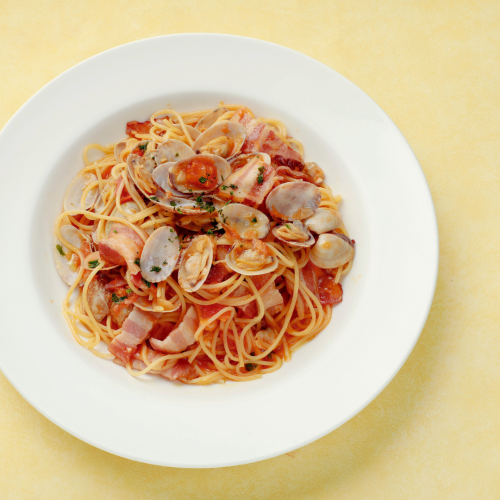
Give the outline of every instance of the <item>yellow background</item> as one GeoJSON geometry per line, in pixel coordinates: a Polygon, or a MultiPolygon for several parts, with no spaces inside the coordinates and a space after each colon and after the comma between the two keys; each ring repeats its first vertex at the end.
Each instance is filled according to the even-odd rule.
{"type": "MultiPolygon", "coordinates": [[[[416,153],[430,185],[439,221],[441,261],[434,304],[419,342],[401,371],[376,400],[340,429],[291,454],[251,465],[209,470],[185,470],[145,465],[110,455],[72,437],[38,414],[0,374],[0,499],[184,499],[500,499],[500,296],[499,292],[500,234],[499,143],[500,117],[500,1],[373,1],[240,0],[70,1],[0,0],[0,127],[39,88],[66,69],[103,50],[141,38],[179,32],[211,32],[239,34],[275,42],[307,54],[340,72],[369,94],[394,120],[416,153]]],[[[2,244],[15,245],[15,235],[2,235],[2,244]]],[[[133,64],[129,71],[141,71],[140,64],[133,64]]],[[[11,334],[22,335],[22,318],[19,330],[11,334]]]]}

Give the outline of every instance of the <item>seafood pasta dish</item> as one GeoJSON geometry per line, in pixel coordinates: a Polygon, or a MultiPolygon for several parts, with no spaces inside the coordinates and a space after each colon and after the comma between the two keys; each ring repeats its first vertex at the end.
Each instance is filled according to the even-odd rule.
{"type": "Polygon", "coordinates": [[[275,118],[256,117],[246,106],[221,104],[218,108],[183,113],[169,109],[157,111],[145,122],[132,121],[126,124],[126,139],[107,145],[89,144],[83,152],[85,166],[69,184],[63,200],[63,211],[55,222],[54,258],[59,274],[70,287],[63,303],[63,313],[75,340],[98,357],[111,359],[134,376],[149,374],[190,384],[253,380],[279,369],[299,348],[319,334],[331,321],[333,306],[343,301],[342,279],[351,269],[355,251],[338,209],[342,197],[325,184],[323,170],[314,162],[305,162],[302,143],[288,135],[285,125],[275,118]],[[89,161],[88,152],[94,148],[103,153],[99,161],[89,161]]]}

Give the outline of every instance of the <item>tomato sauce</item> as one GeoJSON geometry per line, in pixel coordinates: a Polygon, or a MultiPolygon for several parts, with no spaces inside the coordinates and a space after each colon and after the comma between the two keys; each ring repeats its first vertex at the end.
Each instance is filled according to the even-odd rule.
{"type": "Polygon", "coordinates": [[[135,137],[135,134],[148,134],[151,127],[151,123],[149,120],[144,122],[132,121],[128,122],[126,126],[126,133],[131,137],[135,137]]]}
{"type": "Polygon", "coordinates": [[[188,186],[198,190],[200,189],[213,190],[217,185],[217,169],[212,159],[205,158],[196,158],[186,166],[185,171],[188,186]]]}

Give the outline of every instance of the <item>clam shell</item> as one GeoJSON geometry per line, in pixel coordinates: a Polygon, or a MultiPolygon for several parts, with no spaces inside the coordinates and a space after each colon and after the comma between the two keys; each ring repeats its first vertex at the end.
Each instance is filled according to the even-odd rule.
{"type": "Polygon", "coordinates": [[[217,185],[221,184],[231,173],[231,168],[226,160],[216,155],[208,154],[202,154],[198,155],[195,155],[178,162],[169,168],[168,184],[175,189],[183,193],[192,194],[203,193],[214,190],[217,186],[209,190],[201,188],[197,186],[192,186],[182,180],[185,171],[194,161],[202,159],[211,163],[214,164],[217,169],[217,185]]]}
{"type": "Polygon", "coordinates": [[[303,223],[295,219],[293,222],[279,225],[273,228],[272,232],[275,237],[282,242],[290,246],[303,248],[308,247],[314,245],[315,241],[314,237],[303,223]],[[308,239],[304,241],[297,241],[292,239],[288,239],[282,234],[283,228],[289,229],[294,229],[298,230],[308,237],[308,239]]]}
{"type": "Polygon", "coordinates": [[[311,231],[317,234],[321,234],[326,233],[332,231],[336,229],[342,225],[342,219],[340,214],[337,210],[322,208],[318,208],[315,214],[305,220],[304,221],[305,226],[311,231]]]}
{"type": "Polygon", "coordinates": [[[339,233],[324,233],[319,236],[317,241],[310,251],[310,260],[317,266],[323,269],[330,269],[340,267],[353,259],[355,253],[353,244],[347,236],[339,233]]]}
{"type": "Polygon", "coordinates": [[[194,155],[194,150],[183,142],[175,139],[169,139],[159,145],[156,151],[153,156],[158,166],[166,162],[177,162],[184,159],[194,155]]]}
{"type": "Polygon", "coordinates": [[[269,218],[263,213],[257,209],[239,203],[235,203],[224,206],[219,213],[219,219],[224,229],[238,238],[248,240],[265,238],[270,230],[270,225],[269,218]]]}
{"type": "Polygon", "coordinates": [[[97,181],[97,177],[93,174],[89,173],[84,173],[73,179],[66,191],[64,198],[64,211],[75,210],[88,210],[93,207],[94,203],[95,203],[99,194],[99,189],[97,185],[88,192],[82,207],[81,199],[84,191],[89,184],[97,181]]]}
{"type": "Polygon", "coordinates": [[[155,230],[149,237],[144,247],[140,260],[141,274],[148,281],[155,283],[163,281],[169,277],[174,269],[179,255],[179,242],[177,234],[173,228],[169,226],[164,226],[155,230]],[[159,271],[153,270],[158,268],[159,271]]]}
{"type": "MultiPolygon", "coordinates": [[[[74,272],[70,267],[74,262],[76,254],[74,254],[66,247],[62,241],[55,237],[54,248],[54,255],[56,268],[61,277],[70,287],[76,279],[78,272],[77,268],[74,272]],[[62,250],[65,255],[61,255],[57,249],[57,245],[60,245],[62,250]]],[[[60,228],[61,236],[70,244],[79,249],[80,249],[85,241],[85,238],[78,229],[71,225],[65,225],[60,228]]]]}
{"type": "Polygon", "coordinates": [[[198,122],[194,128],[202,133],[210,127],[224,114],[230,110],[223,107],[219,107],[203,116],[198,122]]]}
{"type": "MultiPolygon", "coordinates": [[[[201,132],[193,127],[189,125],[185,125],[188,132],[192,140],[195,140],[200,136],[201,132]]],[[[180,124],[176,124],[172,126],[177,129],[182,133],[184,133],[180,124]]]]}
{"type": "Polygon", "coordinates": [[[270,192],[266,200],[266,206],[272,217],[285,220],[301,220],[312,216],[318,209],[321,199],[320,189],[313,184],[301,181],[289,182],[279,185],[270,192]]]}
{"type": "Polygon", "coordinates": [[[278,261],[275,250],[271,246],[266,244],[271,251],[273,256],[272,259],[274,260],[270,264],[259,270],[253,271],[242,268],[236,263],[236,258],[235,251],[241,243],[236,242],[232,247],[225,257],[225,261],[228,266],[234,271],[240,274],[245,275],[252,276],[259,275],[271,272],[277,269],[278,265],[278,261]]]}
{"type": "Polygon", "coordinates": [[[195,152],[207,154],[215,154],[224,158],[230,158],[239,152],[246,138],[246,131],[244,126],[236,122],[224,121],[220,121],[211,126],[196,139],[192,147],[195,152]],[[227,146],[222,146],[216,142],[219,137],[222,138],[227,137],[230,141],[229,145],[231,149],[227,149],[227,146]]]}
{"type": "Polygon", "coordinates": [[[126,142],[120,142],[115,146],[114,151],[114,155],[117,162],[117,163],[121,163],[124,161],[121,159],[121,155],[124,150],[126,147],[126,142]]]}
{"type": "Polygon", "coordinates": [[[182,256],[182,259],[179,267],[178,278],[179,285],[188,292],[193,292],[199,289],[205,281],[210,271],[213,262],[214,244],[211,238],[205,235],[201,235],[194,238],[189,244],[182,256]],[[200,254],[200,246],[203,253],[208,252],[207,261],[199,273],[195,282],[189,279],[190,272],[195,272],[195,267],[200,264],[196,260],[196,254],[200,254]]]}

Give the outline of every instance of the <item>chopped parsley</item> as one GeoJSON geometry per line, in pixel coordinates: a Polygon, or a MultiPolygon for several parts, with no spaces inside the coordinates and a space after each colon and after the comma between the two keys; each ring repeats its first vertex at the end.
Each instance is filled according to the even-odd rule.
{"type": "Polygon", "coordinates": [[[254,370],[257,366],[256,364],[250,363],[246,363],[245,365],[245,369],[248,371],[250,371],[254,370]]]}
{"type": "Polygon", "coordinates": [[[61,256],[65,256],[66,255],[63,250],[61,245],[57,244],[59,245],[56,245],[56,248],[61,256]]]}
{"type": "Polygon", "coordinates": [[[231,197],[234,193],[233,191],[230,191],[230,192],[231,197]]]}
{"type": "Polygon", "coordinates": [[[94,261],[89,261],[88,263],[88,267],[92,269],[97,267],[100,263],[99,260],[92,260],[94,261]]]}
{"type": "Polygon", "coordinates": [[[134,260],[134,263],[138,266],[140,266],[140,259],[138,258],[134,260]]]}
{"type": "Polygon", "coordinates": [[[264,179],[263,178],[263,174],[259,174],[257,177],[257,180],[258,184],[262,184],[264,179]]]}
{"type": "Polygon", "coordinates": [[[170,228],[170,232],[173,232],[173,230],[174,229],[170,228]]]}
{"type": "Polygon", "coordinates": [[[119,303],[123,301],[128,297],[126,296],[120,297],[113,293],[112,296],[112,302],[117,303],[119,303]]]}
{"type": "Polygon", "coordinates": [[[154,196],[152,196],[151,195],[150,200],[158,202],[159,201],[158,197],[154,196]]]}
{"type": "Polygon", "coordinates": [[[175,155],[177,158],[179,155],[178,151],[175,155]]]}
{"type": "Polygon", "coordinates": [[[273,358],[272,354],[274,353],[272,352],[268,354],[267,357],[269,360],[272,360],[273,358]]]}
{"type": "Polygon", "coordinates": [[[140,145],[139,144],[138,148],[143,151],[145,151],[147,148],[148,142],[145,143],[140,145]]]}
{"type": "Polygon", "coordinates": [[[203,177],[201,177],[197,180],[199,180],[199,182],[203,184],[207,182],[207,178],[203,177]]]}
{"type": "Polygon", "coordinates": [[[214,235],[214,233],[212,229],[211,229],[207,231],[206,230],[206,234],[210,235],[214,235]]]}
{"type": "Polygon", "coordinates": [[[178,204],[174,201],[171,201],[170,204],[170,205],[174,207],[178,204]]]}
{"type": "Polygon", "coordinates": [[[132,289],[128,288],[127,287],[126,292],[130,294],[131,292],[132,294],[132,289]]]}
{"type": "Polygon", "coordinates": [[[214,228],[217,228],[218,224],[218,222],[214,219],[212,219],[211,223],[214,228]]]}
{"type": "Polygon", "coordinates": [[[155,266],[153,266],[150,271],[152,272],[156,272],[157,273],[161,271],[161,267],[155,266]]]}
{"type": "Polygon", "coordinates": [[[228,186],[224,185],[221,185],[221,189],[225,191],[226,190],[228,186]]]}
{"type": "Polygon", "coordinates": [[[252,223],[257,223],[258,221],[256,217],[253,217],[251,220],[252,223]]]}
{"type": "Polygon", "coordinates": [[[233,189],[238,189],[238,186],[233,184],[230,184],[229,187],[233,189]]]}
{"type": "Polygon", "coordinates": [[[151,282],[148,281],[143,278],[141,278],[145,285],[149,288],[151,287],[151,282]]]}
{"type": "Polygon", "coordinates": [[[167,264],[166,260],[164,261],[163,261],[162,265],[166,265],[167,264]]]}
{"type": "Polygon", "coordinates": [[[260,173],[263,173],[265,169],[265,168],[264,166],[260,166],[258,169],[260,173]]]}
{"type": "Polygon", "coordinates": [[[285,224],[285,227],[290,230],[291,230],[291,228],[289,224],[285,224]]]}
{"type": "Polygon", "coordinates": [[[114,231],[113,229],[114,233],[118,233],[115,229],[114,231]]]}

